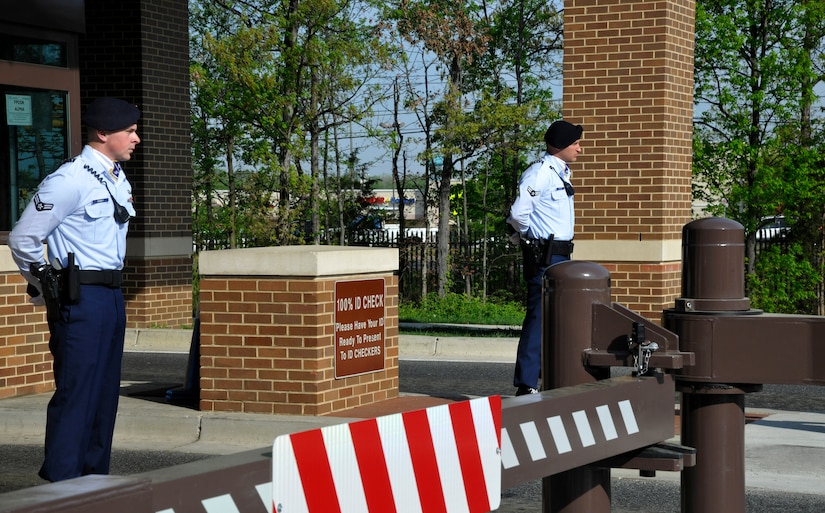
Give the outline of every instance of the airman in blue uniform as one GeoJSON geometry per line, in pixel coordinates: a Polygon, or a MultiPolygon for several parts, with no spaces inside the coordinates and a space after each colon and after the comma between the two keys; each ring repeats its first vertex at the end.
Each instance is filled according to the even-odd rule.
{"type": "Polygon", "coordinates": [[[547,267],[570,259],[573,250],[574,222],[574,189],[570,181],[570,171],[568,165],[576,160],[581,151],[580,140],[583,130],[581,125],[574,125],[564,120],[559,120],[552,123],[544,135],[546,153],[542,159],[529,167],[520,178],[518,195],[511,208],[510,216],[507,221],[512,228],[511,242],[520,244],[523,256],[524,276],[528,286],[526,314],[518,346],[514,378],[517,395],[537,393],[541,367],[542,336],[541,308],[542,278],[547,267]]]}
{"type": "Polygon", "coordinates": [[[89,474],[108,474],[118,402],[126,319],[121,283],[129,222],[136,214],[131,186],[119,164],[130,159],[140,139],[137,133],[137,123],[141,113],[136,106],[116,98],[98,98],[88,105],[81,122],[87,129],[87,144],[79,155],[67,161],[44,179],[10,234],[8,244],[22,275],[27,279],[32,303],[49,307],[50,350],[53,356],[55,391],[48,405],[44,461],[39,473],[42,478],[53,482],[89,474]],[[40,280],[54,275],[57,293],[40,280]]]}

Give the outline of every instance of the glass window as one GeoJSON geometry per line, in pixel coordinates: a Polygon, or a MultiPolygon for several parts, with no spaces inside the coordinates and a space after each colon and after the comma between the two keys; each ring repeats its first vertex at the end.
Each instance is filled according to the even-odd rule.
{"type": "Polygon", "coordinates": [[[6,34],[0,34],[0,59],[26,63],[60,67],[67,67],[67,51],[66,44],[61,42],[46,41],[17,36],[6,34]]]}
{"type": "Polygon", "coordinates": [[[9,193],[0,195],[0,231],[7,231],[11,229],[28,203],[42,179],[57,168],[69,156],[67,92],[61,91],[41,90],[0,85],[2,96],[2,119],[0,123],[0,141],[8,141],[7,151],[3,151],[6,146],[0,142],[0,158],[6,162],[0,162],[0,189],[9,193]]]}

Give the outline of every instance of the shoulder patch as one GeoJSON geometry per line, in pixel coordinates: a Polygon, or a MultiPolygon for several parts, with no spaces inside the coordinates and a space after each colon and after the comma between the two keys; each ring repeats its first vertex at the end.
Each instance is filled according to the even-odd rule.
{"type": "Polygon", "coordinates": [[[37,211],[48,211],[53,209],[54,205],[50,203],[46,203],[40,200],[39,194],[35,194],[33,200],[35,207],[37,211]]]}

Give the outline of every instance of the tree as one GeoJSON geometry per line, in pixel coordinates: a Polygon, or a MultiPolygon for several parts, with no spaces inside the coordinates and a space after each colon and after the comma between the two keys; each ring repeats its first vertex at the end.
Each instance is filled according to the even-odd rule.
{"type": "MultiPolygon", "coordinates": [[[[438,258],[438,293],[446,292],[448,261],[446,248],[449,238],[450,222],[449,213],[456,209],[467,215],[468,208],[456,208],[451,205],[450,194],[452,180],[457,179],[466,187],[469,171],[486,169],[474,164],[479,159],[489,161],[485,153],[499,152],[498,160],[507,154],[511,175],[503,203],[510,204],[515,194],[518,175],[523,167],[525,147],[540,147],[539,126],[548,121],[550,90],[548,79],[557,69],[558,60],[548,50],[560,50],[561,16],[551,4],[530,0],[515,2],[485,3],[427,2],[404,0],[399,3],[395,15],[400,33],[412,45],[420,44],[441,66],[446,83],[433,108],[427,112],[423,123],[427,149],[423,155],[429,170],[433,172],[430,162],[440,159],[441,167],[437,176],[439,221],[438,258]]],[[[466,239],[470,223],[466,217],[460,225],[466,239]]],[[[416,105],[428,105],[432,95],[424,94],[416,105]]],[[[472,285],[468,278],[464,283],[468,292],[472,285]]],[[[467,201],[468,195],[462,192],[463,201],[467,201]]],[[[502,210],[496,212],[501,219],[502,210]]]]}
{"type": "MultiPolygon", "coordinates": [[[[477,6],[472,3],[463,3],[446,0],[427,1],[417,0],[400,0],[397,11],[398,30],[411,44],[420,41],[426,50],[433,53],[447,70],[445,74],[447,79],[446,91],[435,114],[438,120],[435,138],[440,140],[438,151],[443,162],[439,178],[438,195],[439,225],[438,230],[438,294],[443,297],[447,291],[448,252],[450,225],[450,187],[455,165],[454,156],[460,149],[460,142],[451,135],[456,127],[455,120],[462,108],[462,67],[484,52],[486,36],[477,30],[477,6]]],[[[434,159],[435,154],[423,156],[428,160],[434,159]]]]}
{"type": "MultiPolygon", "coordinates": [[[[256,204],[268,208],[258,213],[273,222],[255,222],[256,228],[269,230],[253,238],[277,244],[301,243],[307,238],[318,243],[320,231],[320,146],[324,133],[341,124],[356,121],[368,113],[371,96],[366,90],[385,60],[386,54],[367,17],[368,2],[312,0],[275,1],[204,0],[193,7],[193,69],[204,70],[193,75],[200,84],[193,91],[195,95],[208,95],[193,102],[200,105],[220,105],[222,110],[215,108],[201,111],[193,125],[201,128],[213,123],[224,127],[223,132],[201,130],[202,148],[213,145],[223,148],[224,160],[229,170],[235,161],[255,170],[254,182],[258,188],[256,204]],[[308,159],[309,174],[304,171],[308,159]]],[[[233,188],[229,193],[229,203],[234,207],[237,195],[233,188]]]]}
{"type": "Polygon", "coordinates": [[[822,43],[821,17],[811,15],[822,8],[819,2],[797,2],[789,0],[704,0],[697,3],[696,18],[696,44],[695,93],[697,108],[694,130],[694,156],[695,196],[708,202],[709,213],[727,216],[740,222],[746,229],[747,272],[751,276],[757,269],[755,234],[762,218],[782,213],[794,221],[811,217],[811,207],[821,210],[821,201],[799,204],[798,199],[814,197],[822,191],[820,151],[810,151],[816,144],[817,122],[809,117],[813,86],[822,79],[821,73],[816,73],[812,56],[822,43]]]}
{"type": "MultiPolygon", "coordinates": [[[[243,130],[243,119],[235,107],[242,92],[231,80],[235,68],[234,62],[221,59],[221,44],[211,38],[212,31],[233,31],[238,28],[229,17],[221,16],[222,12],[210,9],[207,4],[193,10],[192,25],[194,31],[200,33],[205,37],[192,40],[192,62],[190,71],[192,84],[192,120],[193,162],[195,170],[194,197],[194,218],[196,234],[210,233],[209,241],[224,239],[219,233],[224,230],[228,238],[229,247],[236,247],[237,232],[234,164],[235,156],[235,141],[240,137],[243,130]],[[216,231],[209,228],[219,225],[214,212],[215,203],[226,203],[226,217],[223,230],[216,231]],[[228,194],[220,195],[219,190],[228,190],[228,194]],[[205,208],[203,215],[198,211],[205,208]],[[222,161],[226,167],[219,167],[222,161]]],[[[202,247],[201,242],[196,235],[197,247],[202,247]]]]}
{"type": "MultiPolygon", "coordinates": [[[[561,46],[561,16],[553,6],[533,0],[494,3],[410,0],[392,2],[308,0],[205,0],[192,5],[192,73],[194,158],[198,191],[194,198],[199,239],[236,245],[271,245],[310,242],[353,243],[346,235],[356,219],[371,219],[370,184],[365,176],[360,147],[353,147],[353,126],[367,132],[374,143],[389,147],[393,170],[393,187],[402,199],[407,187],[419,187],[427,205],[438,203],[437,287],[440,294],[462,285],[467,294],[477,293],[477,263],[467,249],[471,227],[480,226],[502,233],[507,210],[515,194],[518,175],[541,145],[541,132],[556,115],[549,80],[560,70],[554,54],[561,46]],[[406,175],[406,148],[419,132],[425,150],[416,156],[427,171],[419,178],[406,175]],[[371,109],[383,99],[393,103],[391,131],[371,125],[371,109]],[[456,220],[465,247],[449,249],[451,231],[456,220]],[[421,131],[409,123],[401,130],[404,114],[415,116],[421,131]],[[459,200],[450,201],[451,188],[457,180],[459,200]],[[453,278],[466,267],[463,280],[453,278]]],[[[423,272],[422,289],[426,292],[428,273],[423,272]]],[[[488,274],[485,254],[483,276],[488,274]]]]}
{"type": "MultiPolygon", "coordinates": [[[[505,220],[517,192],[519,176],[535,149],[543,149],[542,134],[551,120],[561,117],[558,102],[554,102],[550,83],[561,76],[562,27],[563,15],[554,2],[521,0],[515,2],[485,3],[483,19],[491,38],[487,51],[469,66],[466,81],[478,96],[472,112],[478,129],[472,136],[478,149],[477,157],[470,165],[471,177],[484,185],[476,188],[479,195],[477,200],[471,198],[471,191],[465,190],[464,196],[469,205],[482,207],[472,218],[481,221],[485,244],[490,238],[489,231],[502,235],[506,233],[505,220]]],[[[512,283],[518,283],[521,275],[516,257],[511,259],[512,283]]],[[[482,270],[485,297],[488,271],[487,252],[485,248],[482,270]]]]}

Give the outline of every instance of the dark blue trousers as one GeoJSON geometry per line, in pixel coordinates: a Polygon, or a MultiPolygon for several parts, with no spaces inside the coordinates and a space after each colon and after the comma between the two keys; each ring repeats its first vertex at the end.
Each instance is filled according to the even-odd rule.
{"type": "Polygon", "coordinates": [[[42,478],[54,482],[89,474],[107,474],[109,470],[113,434],[119,396],[125,328],[125,307],[121,290],[104,286],[81,285],[80,303],[61,307],[59,319],[50,325],[51,335],[49,345],[54,361],[55,392],[48,405],[45,441],[45,459],[39,474],[42,478]]]}
{"type": "MultiPolygon", "coordinates": [[[[539,267],[537,273],[527,279],[528,292],[527,297],[526,313],[518,345],[513,385],[517,387],[524,386],[537,389],[541,370],[542,348],[542,282],[547,267],[539,267]]],[[[551,260],[551,265],[570,260],[566,256],[554,255],[551,260]]]]}

